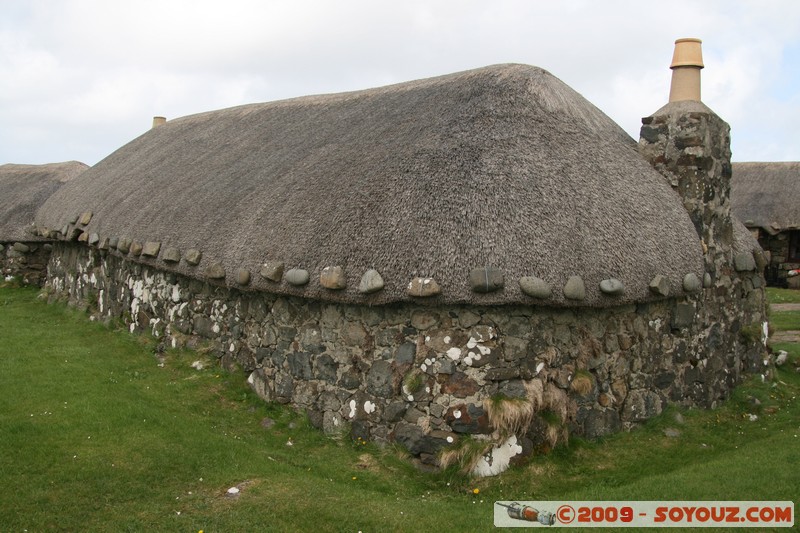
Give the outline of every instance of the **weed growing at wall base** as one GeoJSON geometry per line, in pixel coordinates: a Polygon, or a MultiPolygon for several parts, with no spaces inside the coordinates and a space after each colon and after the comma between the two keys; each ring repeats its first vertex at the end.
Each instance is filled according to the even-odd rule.
{"type": "Polygon", "coordinates": [[[310,427],[304,417],[280,406],[263,404],[244,384],[244,376],[228,374],[212,364],[199,370],[191,365],[202,357],[193,352],[169,351],[160,359],[154,354],[152,341],[88,322],[84,314],[38,301],[32,289],[0,288],[0,428],[0,530],[33,531],[492,531],[492,505],[495,500],[592,500],[695,499],[800,500],[800,477],[792,465],[800,462],[800,377],[794,366],[800,352],[792,343],[789,362],[777,370],[777,381],[764,383],[757,377],[738,389],[731,400],[718,410],[669,411],[638,430],[591,443],[577,439],[545,456],[535,457],[497,477],[474,480],[458,472],[457,465],[437,474],[418,471],[401,450],[328,438],[310,427]]]}

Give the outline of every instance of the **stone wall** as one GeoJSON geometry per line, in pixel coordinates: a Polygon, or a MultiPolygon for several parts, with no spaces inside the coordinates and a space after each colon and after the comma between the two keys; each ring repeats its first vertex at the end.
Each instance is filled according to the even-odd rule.
{"type": "Polygon", "coordinates": [[[52,247],[51,243],[39,242],[29,242],[0,242],[0,272],[4,278],[14,277],[18,279],[25,284],[43,285],[46,273],[46,269],[52,247]]]}
{"type": "Polygon", "coordinates": [[[749,268],[721,270],[713,283],[690,298],[665,298],[653,303],[603,308],[553,308],[530,306],[473,307],[469,306],[426,307],[412,303],[373,307],[326,303],[251,291],[240,291],[158,270],[126,259],[116,252],[73,242],[55,243],[46,288],[52,299],[62,298],[91,309],[100,319],[122,319],[132,331],[143,331],[160,338],[163,347],[208,345],[226,369],[243,372],[255,391],[266,400],[289,404],[308,413],[311,423],[327,432],[348,432],[352,437],[381,442],[399,441],[425,463],[436,464],[438,451],[458,446],[465,438],[484,439],[499,457],[500,444],[513,445],[514,453],[550,448],[569,433],[592,438],[632,427],[660,413],[666,404],[713,407],[726,398],[745,371],[764,372],[765,338],[764,291],[752,255],[749,268]],[[504,403],[523,408],[510,438],[496,407],[504,403]]]}
{"type": "Polygon", "coordinates": [[[788,271],[793,270],[800,269],[800,261],[790,259],[790,240],[791,232],[783,232],[772,235],[763,230],[759,230],[759,243],[766,252],[768,252],[769,262],[767,280],[771,284],[781,287],[787,287],[796,289],[800,288],[800,276],[794,277],[788,277],[788,271]]]}

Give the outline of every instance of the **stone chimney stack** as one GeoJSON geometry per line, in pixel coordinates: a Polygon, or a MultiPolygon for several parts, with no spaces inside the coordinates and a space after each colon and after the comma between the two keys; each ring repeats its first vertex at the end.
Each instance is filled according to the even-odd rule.
{"type": "Polygon", "coordinates": [[[733,229],[730,211],[730,181],[731,175],[730,126],[700,101],[700,71],[703,67],[700,39],[678,39],[676,43],[672,66],[673,72],[669,103],[650,116],[643,118],[638,150],[668,181],[681,197],[701,240],[706,261],[706,273],[705,286],[709,286],[731,260],[733,240],[733,229]]]}
{"type": "Polygon", "coordinates": [[[166,118],[162,116],[154,116],[153,119],[152,125],[152,129],[165,124],[166,122],[166,118]]]}

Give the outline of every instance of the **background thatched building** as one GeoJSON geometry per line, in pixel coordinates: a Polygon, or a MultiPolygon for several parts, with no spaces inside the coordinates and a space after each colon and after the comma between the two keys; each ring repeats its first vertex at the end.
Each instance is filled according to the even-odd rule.
{"type": "Polygon", "coordinates": [[[800,289],[800,277],[787,277],[788,271],[800,268],[800,162],[748,162],[733,164],[732,190],[731,199],[733,212],[753,233],[764,250],[768,252],[769,264],[765,272],[768,283],[780,286],[790,286],[800,289]]]}
{"type": "Polygon", "coordinates": [[[208,338],[226,367],[243,367],[253,388],[267,400],[288,403],[307,411],[312,422],[328,431],[348,431],[353,437],[402,443],[425,462],[436,462],[440,449],[460,446],[467,434],[486,441],[487,457],[479,460],[477,470],[489,474],[505,467],[516,452],[551,446],[569,431],[593,437],[634,425],[660,412],[666,402],[709,406],[726,397],[744,369],[760,368],[764,353],[763,287],[756,265],[760,252],[745,230],[735,232],[727,202],[730,171],[727,125],[704,106],[669,105],[648,120],[643,130],[642,152],[662,151],[659,173],[625,133],[604,114],[548,72],[525,65],[501,65],[359,92],[244,106],[171,120],[125,145],[50,198],[36,216],[40,231],[61,238],[49,268],[49,290],[78,302],[93,297],[102,317],[122,317],[133,329],[147,329],[173,346],[208,338]],[[713,212],[683,193],[700,185],[720,190],[713,212]],[[693,146],[690,159],[675,134],[699,135],[709,146],[693,146]]]}
{"type": "Polygon", "coordinates": [[[83,163],[73,161],[40,165],[8,164],[0,165],[0,273],[5,276],[16,276],[26,283],[38,283],[42,280],[48,257],[49,244],[35,231],[34,220],[35,212],[53,192],[87,168],[83,163]]]}

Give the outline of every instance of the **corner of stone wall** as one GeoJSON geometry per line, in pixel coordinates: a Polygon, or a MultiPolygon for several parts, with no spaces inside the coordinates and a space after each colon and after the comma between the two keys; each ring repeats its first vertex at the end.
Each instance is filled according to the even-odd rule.
{"type": "Polygon", "coordinates": [[[703,250],[704,270],[703,289],[676,308],[676,316],[687,315],[685,306],[691,304],[696,310],[694,320],[698,321],[698,333],[707,339],[707,359],[712,366],[722,366],[731,376],[728,390],[739,380],[741,371],[759,371],[768,355],[765,337],[754,333],[766,329],[766,298],[763,271],[764,253],[735,250],[730,198],[731,158],[729,125],[712,111],[699,103],[676,102],[667,105],[652,116],[643,118],[638,150],[664,178],[680,197],[695,228],[703,250]]]}
{"type": "Polygon", "coordinates": [[[0,243],[0,274],[5,278],[14,278],[27,285],[42,286],[46,280],[46,271],[53,245],[49,242],[33,241],[17,241],[0,243]]]}

